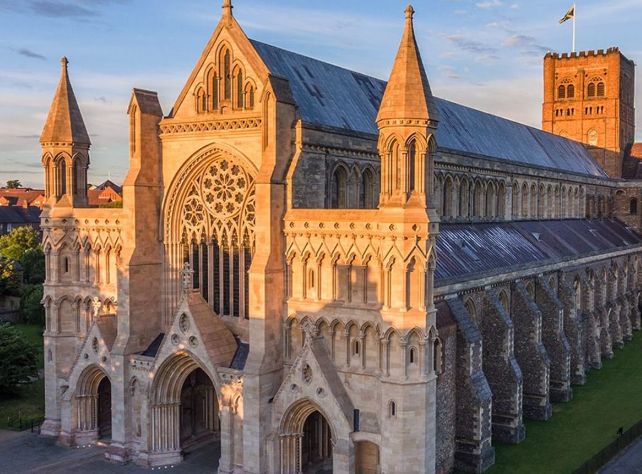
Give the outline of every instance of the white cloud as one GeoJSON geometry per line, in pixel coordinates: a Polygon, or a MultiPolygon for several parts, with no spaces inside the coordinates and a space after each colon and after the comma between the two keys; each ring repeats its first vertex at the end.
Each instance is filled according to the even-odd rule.
{"type": "Polygon", "coordinates": [[[488,0],[480,2],[479,2],[475,4],[478,8],[483,9],[490,9],[499,8],[504,6],[504,3],[500,0],[488,0]]]}

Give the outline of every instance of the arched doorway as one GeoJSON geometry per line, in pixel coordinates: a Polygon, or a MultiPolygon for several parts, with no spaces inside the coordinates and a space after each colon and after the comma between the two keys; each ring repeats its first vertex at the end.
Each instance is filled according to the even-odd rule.
{"type": "Polygon", "coordinates": [[[280,438],[280,452],[281,474],[328,474],[333,472],[333,455],[334,445],[332,429],[327,419],[322,413],[318,407],[308,400],[304,400],[292,406],[284,418],[280,438]]]}
{"type": "Polygon", "coordinates": [[[307,418],[304,424],[301,442],[301,452],[302,472],[308,474],[332,473],[332,448],[330,428],[327,421],[319,411],[313,411],[307,418]]]}
{"type": "Polygon", "coordinates": [[[74,432],[75,444],[81,445],[92,443],[99,439],[107,440],[111,439],[112,418],[111,403],[111,382],[103,370],[94,364],[85,369],[79,377],[73,403],[76,417],[76,426],[74,432]]]}
{"type": "Polygon", "coordinates": [[[183,451],[188,450],[195,445],[218,439],[220,433],[215,392],[213,385],[206,373],[202,369],[198,368],[187,376],[182,386],[180,401],[181,408],[180,413],[180,443],[183,451]]]}
{"type": "Polygon", "coordinates": [[[216,456],[213,467],[218,467],[221,450],[220,437],[220,427],[217,394],[211,378],[193,358],[186,353],[177,353],[163,363],[156,373],[151,392],[151,433],[150,446],[151,454],[149,460],[150,465],[166,465],[180,462],[185,454],[189,454],[192,450],[207,444],[216,456]]]}
{"type": "Polygon", "coordinates": [[[356,474],[380,474],[380,454],[378,445],[369,441],[361,441],[356,443],[356,460],[355,464],[356,468],[355,470],[356,474]]]}
{"type": "Polygon", "coordinates": [[[98,397],[97,404],[98,408],[97,413],[97,420],[98,438],[105,440],[111,439],[112,427],[111,398],[111,383],[107,377],[103,377],[98,386],[98,397]]]}

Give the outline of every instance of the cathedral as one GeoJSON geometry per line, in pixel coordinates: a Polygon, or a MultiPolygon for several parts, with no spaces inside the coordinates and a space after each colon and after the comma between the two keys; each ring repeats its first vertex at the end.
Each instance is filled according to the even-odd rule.
{"type": "Polygon", "coordinates": [[[41,217],[47,273],[43,303],[46,311],[45,348],[46,419],[41,432],[70,447],[104,442],[108,460],[152,467],[175,465],[198,446],[211,445],[217,454],[219,473],[288,474],[324,472],[365,474],[483,472],[495,462],[494,443],[520,443],[528,436],[524,419],[549,420],[553,403],[573,403],[573,385],[580,385],[640,329],[642,181],[638,181],[633,112],[634,65],[617,49],[545,55],[542,131],[433,96],[415,37],[412,6],[406,9],[401,42],[387,82],[250,39],[234,17],[231,0],[224,0],[219,22],[172,109],[163,112],[156,92],[134,89],[128,108],[130,155],[122,209],[90,208],[86,194],[91,142],[69,79],[67,58],[62,59],[61,77],[41,138],[47,202],[41,217]]]}

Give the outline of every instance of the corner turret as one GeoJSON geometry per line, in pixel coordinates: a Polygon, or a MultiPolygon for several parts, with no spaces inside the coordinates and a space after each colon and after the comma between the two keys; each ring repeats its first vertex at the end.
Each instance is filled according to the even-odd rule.
{"type": "Polygon", "coordinates": [[[61,77],[40,140],[42,151],[42,163],[45,170],[45,193],[49,206],[72,207],[87,207],[87,171],[89,164],[89,151],[91,144],[69,77],[67,57],[62,57],[61,62],[61,77]]]}
{"type": "Polygon", "coordinates": [[[405,28],[389,81],[386,88],[378,114],[377,123],[380,131],[379,148],[382,166],[381,177],[381,193],[380,202],[382,207],[412,207],[427,208],[431,207],[427,199],[432,193],[434,134],[438,121],[438,115],[415,37],[413,24],[414,8],[409,5],[405,11],[405,28]]]}

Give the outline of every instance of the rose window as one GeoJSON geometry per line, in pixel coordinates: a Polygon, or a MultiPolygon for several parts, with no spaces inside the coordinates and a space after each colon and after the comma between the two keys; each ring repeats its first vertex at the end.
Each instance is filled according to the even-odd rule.
{"type": "Polygon", "coordinates": [[[210,212],[216,215],[217,218],[223,219],[235,216],[240,212],[246,199],[248,192],[248,188],[249,178],[241,167],[225,159],[215,162],[207,168],[202,180],[202,193],[205,204],[210,212]]]}

